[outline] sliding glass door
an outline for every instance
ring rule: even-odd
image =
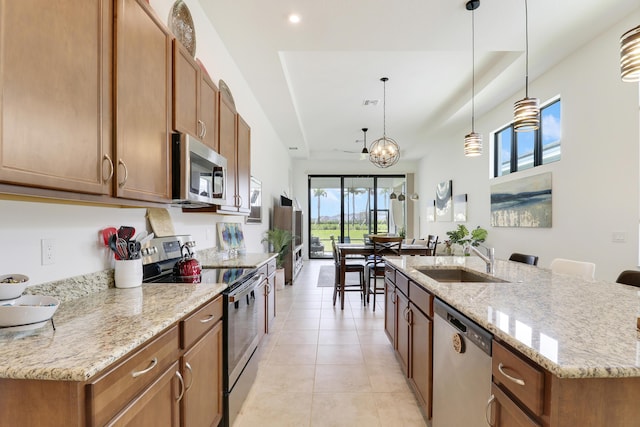
[[[396,206],[390,198],[390,194],[404,194],[405,180],[404,175],[392,176],[357,176],[342,175],[338,176],[309,176],[309,254],[309,258],[332,258],[332,241],[341,242],[363,243],[369,234],[399,234],[404,225],[405,218],[404,203]]]

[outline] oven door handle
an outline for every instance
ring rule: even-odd
[[[242,300],[245,296],[250,294],[251,291],[255,289],[256,284],[261,283],[264,279],[264,274],[262,273],[257,276],[253,278],[251,278],[248,282],[244,284],[238,289],[228,295],[228,302],[233,303]]]

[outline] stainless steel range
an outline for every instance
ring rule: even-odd
[[[224,312],[223,325],[223,367],[224,411],[223,426],[232,425],[256,377],[258,362],[255,354],[263,332],[260,327],[265,316],[264,293],[265,282],[263,275],[258,275],[256,268],[203,268],[200,280],[196,281],[194,287],[199,283],[228,283],[228,287],[223,293]],[[181,260],[182,248],[186,245],[194,249],[195,244],[190,236],[173,236],[153,239],[145,245],[143,261],[143,282],[148,283],[184,283],[174,273],[174,266]]]

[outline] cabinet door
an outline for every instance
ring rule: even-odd
[[[432,339],[433,329],[432,320],[426,316],[411,302],[410,307],[411,339],[411,355],[410,359],[412,376],[411,374],[411,380],[425,410],[427,417],[431,419],[431,405],[432,401],[431,397],[432,375]]]
[[[394,348],[398,348],[396,346],[396,297],[395,286],[389,280],[385,278],[385,331]]]
[[[116,135],[116,193],[119,197],[150,201],[165,202],[170,201],[170,157],[171,89],[171,37],[169,31],[157,18],[145,0],[117,0],[116,15]]]
[[[410,335],[409,312],[408,314],[409,304],[407,297],[402,292],[396,291],[396,298],[397,313],[396,320],[397,324],[396,347],[396,351],[399,357],[402,369],[406,376],[410,376],[411,374],[409,367]]]
[[[490,416],[489,409],[493,411],[494,426],[499,427],[541,427],[541,424],[531,417],[503,392],[496,384],[492,384],[491,389],[492,393],[492,397],[488,404],[491,408],[487,408],[487,416]]]
[[[208,332],[189,350],[183,355],[181,369],[183,373],[186,390],[182,400],[182,427],[217,426],[221,419],[223,410],[222,401],[222,322],[219,322]]]
[[[238,194],[237,205],[241,213],[250,213],[250,183],[251,179],[250,138],[250,128],[246,122],[238,114],[237,123],[237,152],[236,156],[237,162],[237,196]]]
[[[176,361],[156,380],[110,421],[107,426],[155,427],[178,427],[180,422],[178,397],[184,385],[178,381],[178,362]]]
[[[203,143],[219,153],[219,148],[217,127],[216,123],[218,106],[218,89],[211,79],[201,71],[200,88],[200,101],[199,118],[204,129],[202,139]]]
[[[270,333],[273,329],[273,324],[275,320],[276,300],[276,295],[275,274],[271,274],[268,278],[267,286],[265,288],[266,296],[266,327],[265,332]]]
[[[111,134],[111,92],[112,0],[63,0],[52,2],[44,2],[37,0],[0,0],[0,117],[0,182],[97,194],[109,194],[111,190],[112,155]]]
[[[198,93],[199,67],[191,55],[178,40],[174,39],[173,42],[173,128],[179,132],[186,133],[196,137],[201,137],[201,128],[198,116],[198,104],[200,100]]]
[[[236,207],[236,177],[237,173],[236,164],[236,114],[235,109],[225,96],[219,93],[218,131],[219,149],[219,153],[227,159],[227,190],[226,207]]]

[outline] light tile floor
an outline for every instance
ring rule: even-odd
[[[384,332],[384,315],[383,298],[378,299],[375,313],[370,305],[364,307],[357,292],[347,292],[344,311],[332,304],[333,287],[316,287],[320,265],[332,265],[332,261],[308,260],[293,285],[277,292],[277,305],[274,331],[263,339],[258,376],[233,427],[275,426],[280,427],[368,426],[427,426],[411,389],[401,371],[390,343]]]

